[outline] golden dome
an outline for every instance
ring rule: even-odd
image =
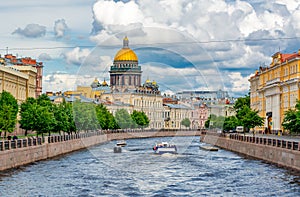
[[[153,81],[152,84],[155,85],[157,84],[156,81]]]
[[[123,48],[121,49],[120,49],[117,53],[114,58],[114,61],[138,61],[138,57],[137,56],[134,52],[134,51],[129,48]]]
[[[118,51],[114,58],[114,61],[138,61],[138,58],[134,51],[129,48],[129,41],[126,35],[125,38],[123,40],[123,48]]]
[[[146,83],[150,83],[152,82],[148,79],[144,82]]]
[[[93,82],[94,83],[99,83],[99,82],[96,77]]]
[[[102,86],[107,86],[108,85],[106,81],[105,80],[102,82]]]

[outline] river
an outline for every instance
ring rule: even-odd
[[[0,173],[0,196],[107,196],[300,196],[300,174],[286,169],[257,160],[252,159],[221,149],[216,152],[209,152],[198,148],[203,144],[199,141],[199,137],[167,137],[162,138],[128,139],[126,147],[122,148],[122,153],[114,153],[113,151],[116,141],[110,142],[48,160],[42,161],[15,169],[6,171]],[[178,155],[169,154],[157,155],[153,154],[152,148],[155,143],[161,141],[170,141],[176,144],[178,148]]]

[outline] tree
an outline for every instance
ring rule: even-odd
[[[68,116],[67,105],[67,104],[64,100],[63,102],[57,105],[54,105],[53,112],[54,110],[54,116],[56,121],[55,122],[54,128],[54,132],[58,132],[60,133],[61,131],[69,133],[70,129],[69,127],[71,126],[70,124],[70,120],[68,119],[73,118]]]
[[[17,101],[9,92],[3,91],[4,92],[0,93],[0,132],[3,131],[4,131],[4,137],[6,137],[6,133],[8,132],[10,133],[14,131],[17,119],[18,108],[18,104]]]
[[[224,120],[225,119],[224,116],[216,116],[215,114],[211,114],[208,118],[206,122],[205,123],[205,128],[221,128],[219,129],[223,128]]]
[[[289,131],[291,134],[294,133],[299,133],[300,131],[300,101],[298,100],[295,106],[295,109],[289,109],[289,110],[285,112],[284,117],[282,124],[282,125],[284,129]]]
[[[36,114],[35,119],[35,123],[33,127],[33,130],[35,130],[37,134],[37,136],[41,133],[43,137],[43,134],[48,132],[50,136],[50,131],[54,131],[54,127],[56,123],[55,117],[53,112],[51,112],[47,106],[41,106],[36,103],[33,104],[34,113]]]
[[[258,115],[258,111],[253,111],[255,110],[250,109],[250,107],[246,105],[244,105],[244,106],[240,108],[236,115],[237,119],[238,117],[238,124],[239,122],[240,126],[243,126],[247,129],[245,130],[253,128],[257,126],[262,126],[264,122],[264,119]]]
[[[250,96],[248,95],[244,96],[246,97],[242,97],[238,98],[234,105],[234,109],[238,112],[241,108],[242,109],[243,106],[247,106],[250,107]]]
[[[95,106],[93,103],[83,103],[79,101],[75,101],[73,104],[73,111],[74,121],[76,126],[76,130],[79,131],[83,131],[94,130],[99,128],[99,125],[96,113]]]
[[[227,131],[232,130],[233,130],[237,127],[236,126],[240,125],[238,123],[238,118],[237,120],[236,116],[232,116],[228,117],[225,117],[223,128],[223,129]]]
[[[114,117],[107,109],[103,104],[99,104],[101,105],[97,105],[95,109],[96,109],[96,115],[101,128],[102,129],[104,130],[109,129],[117,129],[118,127],[118,126]]]
[[[146,114],[144,112],[140,111],[137,111],[135,109],[131,115],[131,119],[132,118],[134,124],[133,125],[134,128],[143,128],[148,126],[150,121]]]
[[[37,102],[35,98],[30,97],[26,99],[25,102],[22,103],[20,107],[20,115],[21,119],[19,120],[20,126],[20,128],[25,129],[25,136],[27,136],[28,130],[33,130],[34,124],[35,124],[34,119],[36,115],[37,114],[33,113],[33,104]]]
[[[74,119],[73,110],[72,104],[70,103],[65,102],[65,108],[66,114],[68,117],[68,124],[69,124],[67,133],[69,134],[71,133],[72,135],[72,132],[76,132],[76,127]]]
[[[48,97],[44,94],[43,94],[36,99],[32,98],[27,98],[25,102],[21,104],[21,108],[20,113],[21,118],[19,122],[21,128],[25,129],[26,135],[28,130],[36,131],[37,136],[41,133],[43,137],[43,134],[48,132],[50,137],[50,133],[56,131],[60,125],[60,119],[56,120],[55,114],[58,118],[58,114],[63,113],[58,110],[57,106],[52,103]],[[64,121],[63,118],[62,121]]]
[[[119,127],[119,128],[124,129],[128,128],[132,128],[134,124],[132,119],[128,112],[126,112],[128,111],[124,109],[120,109],[116,111],[115,116],[116,121]]]
[[[191,122],[188,118],[184,118],[181,122],[181,126],[182,125],[186,127],[190,127]]]

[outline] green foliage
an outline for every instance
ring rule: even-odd
[[[244,126],[246,129],[250,129],[255,127],[256,126],[262,126],[264,122],[264,119],[258,115],[258,111],[253,111],[249,106],[245,105],[238,110],[238,111],[236,115],[238,122],[240,126]]]
[[[217,116],[213,114],[211,114],[208,118],[208,119],[205,123],[205,128],[223,128],[223,126],[225,118],[222,116]]]
[[[66,112],[67,117],[68,115],[68,131],[65,132],[69,133],[76,132],[76,127],[73,114],[73,107],[71,103],[64,102],[64,109]]]
[[[234,116],[229,116],[231,117],[226,117],[224,121],[223,129],[227,131],[232,130],[234,130],[238,125],[239,127],[238,119]]]
[[[96,113],[98,121],[100,125],[101,129],[105,130],[110,129],[118,129],[118,126],[114,117],[107,109],[103,104],[101,104],[96,106]]]
[[[234,109],[236,109],[237,113],[241,108],[242,110],[243,106],[247,106],[250,107],[250,97],[248,94],[247,96],[238,98],[234,105]]]
[[[134,110],[132,114],[131,113],[131,117],[132,119],[134,124],[133,125],[134,128],[143,128],[148,126],[150,121],[149,119],[144,112]]]
[[[120,110],[117,110],[115,115],[115,119],[119,127],[119,128],[123,129],[130,128],[134,127],[134,123],[131,117],[127,111],[128,110],[122,109],[118,109]]]
[[[181,126],[182,125],[186,127],[190,127],[191,122],[188,118],[184,118],[181,122]]]
[[[57,122],[54,115],[54,112],[56,112],[56,106],[52,104],[50,100],[45,94],[42,95],[36,99],[32,98],[27,98],[26,101],[21,104],[21,108],[20,113],[21,118],[19,122],[20,123],[20,127],[26,130],[30,130],[35,131],[37,135],[47,133],[47,131],[50,135],[50,132],[55,131],[55,127]]]
[[[74,120],[76,127],[77,131],[85,131],[98,129],[99,127],[98,121],[95,108],[95,105],[91,103],[82,103],[78,101],[75,101],[73,104],[73,114]]]
[[[37,135],[40,134],[48,133],[54,130],[54,127],[56,122],[54,114],[47,106],[43,106],[39,105],[36,103],[34,103],[33,106],[34,112],[36,115],[34,119],[35,125],[34,123],[33,130],[37,132]]]
[[[258,111],[255,111],[250,108],[250,97],[251,96],[247,95],[244,97],[238,98],[236,102],[235,103],[234,107],[236,111],[236,120],[232,119],[231,118],[229,126],[245,126],[243,127],[247,130],[253,128],[257,126],[262,126],[263,124],[264,119],[258,115]]]
[[[32,104],[36,104],[36,100],[35,99],[30,97],[31,98],[27,98],[26,101],[21,104],[20,109],[20,113],[21,119],[19,120],[20,126],[20,128],[25,129],[25,136],[27,136],[27,131],[29,130],[33,130],[34,126],[35,123],[36,125],[35,118],[36,114],[33,108],[34,105]]]
[[[59,132],[61,131],[65,132],[70,133],[70,121],[69,119],[73,117],[69,117],[67,106],[67,104],[65,101],[57,105],[54,105],[53,110],[54,115],[55,119],[55,123],[53,129],[54,132]]]
[[[289,131],[291,133],[300,133],[300,101],[298,100],[296,104],[295,109],[289,109],[289,110],[285,112],[285,114],[282,125],[284,129]]]
[[[3,91],[4,92],[0,93],[0,132],[3,131],[5,132],[5,138],[6,136],[6,132],[10,132],[10,133],[14,131],[17,119],[18,108],[18,104],[17,101],[9,92]]]

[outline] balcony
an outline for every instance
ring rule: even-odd
[[[280,83],[281,82],[279,77],[277,78],[276,78],[272,80],[270,80],[266,82],[266,86],[268,86],[276,83]]]
[[[141,72],[141,66],[139,66],[135,68],[126,67],[122,67],[118,68],[118,67],[111,66],[110,69],[110,71],[123,71],[121,72],[128,71],[134,71]]]

